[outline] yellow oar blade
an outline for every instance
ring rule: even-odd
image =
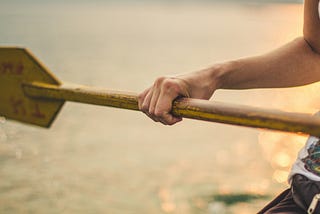
[[[30,53],[27,49],[12,47],[2,47],[0,50],[0,116],[3,116],[7,118],[44,127],[49,127],[62,106],[64,102],[59,100],[35,99],[26,96],[22,90],[22,84],[25,82],[37,81],[50,84],[61,85],[57,78]]]
[[[59,81],[28,51],[22,48],[0,48],[0,115],[13,119],[24,122],[45,127],[49,127],[65,101],[70,101],[114,107],[135,110],[139,110],[138,105],[138,98],[137,94],[133,93],[114,91],[99,88],[87,87],[73,84],[67,85],[60,85]],[[316,136],[320,136],[320,118],[306,114],[298,113],[290,113],[267,109],[262,109],[245,106],[207,101],[187,98],[177,99],[173,104],[172,113],[177,116],[200,120],[230,124],[250,127],[271,129],[274,130],[307,134]]]
[[[205,100],[186,98],[179,98],[173,104],[172,113],[177,116],[193,119],[236,125],[259,128],[263,128],[282,131],[307,134],[315,136],[320,136],[320,118],[309,114],[301,113],[293,113],[276,110],[258,108],[254,107],[217,102],[213,102]],[[40,99],[50,99],[63,100],[84,103],[120,108],[134,110],[139,110],[138,105],[138,95],[134,93],[115,91],[99,88],[85,86],[72,84],[59,86],[37,82],[32,82],[23,84],[23,90],[28,96]]]

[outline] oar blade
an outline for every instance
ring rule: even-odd
[[[43,65],[35,58],[31,52],[24,48],[10,47],[0,47],[0,116],[4,116],[6,118],[44,127],[49,127],[65,101],[42,99],[34,99],[25,95],[22,89],[22,84],[35,81],[40,82],[58,85],[60,85],[59,80]]]

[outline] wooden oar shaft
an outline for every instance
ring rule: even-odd
[[[193,119],[230,124],[250,127],[270,129],[274,130],[299,133],[308,134],[315,136],[320,136],[320,118],[302,113],[292,113],[275,110],[270,110],[239,105],[229,104],[196,99],[184,98],[176,100],[173,104],[172,113],[177,116]],[[98,88],[75,85],[65,86],[66,85],[59,86],[37,82],[23,84],[23,88],[26,95],[36,98],[42,98],[64,100],[92,104],[128,109],[135,110],[139,110],[138,105],[138,99],[137,94],[125,92],[114,91]]]
[[[31,83],[26,83],[22,86],[26,95],[31,97],[38,98],[45,98],[63,100],[84,103],[105,106],[127,109],[134,110],[139,110],[138,103],[137,94],[128,92],[123,92],[108,90],[102,88],[83,86],[84,85],[67,84],[59,86],[57,85],[49,84],[38,82]]]

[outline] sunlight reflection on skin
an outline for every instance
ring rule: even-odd
[[[123,116],[113,112],[109,114],[94,107],[88,115],[83,114],[83,108],[87,112],[90,107],[81,107],[70,104],[64,110],[52,130],[34,134],[31,130],[27,131],[31,138],[25,139],[13,129],[5,129],[9,144],[1,147],[5,154],[11,154],[17,161],[8,162],[1,175],[7,179],[12,192],[2,195],[5,201],[12,202],[13,209],[18,210],[34,207],[33,212],[42,213],[49,209],[45,199],[50,199],[54,193],[58,198],[52,202],[53,210],[61,210],[87,209],[103,213],[111,213],[115,210],[126,212],[135,208],[142,213],[151,213],[147,209],[168,213],[192,213],[192,202],[202,210],[209,206],[202,196],[216,192],[229,195],[237,190],[260,194],[274,193],[274,183],[285,183],[287,174],[298,150],[304,145],[305,137],[262,131],[258,139],[265,158],[273,169],[269,177],[259,174],[265,171],[265,161],[258,155],[260,151],[255,138],[250,138],[250,142],[242,139],[238,141],[237,136],[226,138],[232,128],[225,126],[220,134],[211,130],[216,124],[197,123],[196,127],[190,121],[169,130],[155,125],[148,121],[133,122],[136,114],[122,120]],[[81,7],[85,13],[77,13],[79,8],[59,7],[62,21],[57,17],[46,16],[38,23],[54,23],[56,17],[59,21],[59,28],[42,32],[39,43],[37,25],[30,25],[31,29],[27,32],[21,27],[21,32],[12,33],[13,39],[20,40],[19,34],[36,41],[27,43],[44,55],[39,58],[51,61],[51,66],[62,79],[79,82],[137,91],[148,85],[155,77],[171,70],[178,72],[196,69],[204,64],[267,51],[291,40],[301,34],[301,5],[285,5],[275,6],[214,8],[200,7],[172,8],[125,8]],[[290,90],[274,90],[270,93],[255,91],[252,97],[247,92],[229,97],[230,91],[221,93],[224,100],[238,101],[250,105],[258,105],[295,111],[312,112],[320,106],[317,98],[318,86],[313,86]],[[230,213],[254,213],[264,205],[257,202],[237,204],[229,207],[219,205],[213,209],[231,209]],[[25,201],[24,196],[32,195],[33,187],[39,186],[32,170],[39,172],[38,177],[44,181],[37,196]],[[14,144],[11,135],[19,138],[20,147]],[[141,167],[132,173],[131,167],[135,165],[134,159]],[[99,121],[102,125],[97,126],[94,117],[107,118]],[[0,210],[8,209],[7,203],[1,203]],[[131,185],[143,191],[128,191]],[[61,35],[56,42],[50,35]],[[6,135],[2,135],[0,126],[0,139],[7,139]],[[21,187],[26,193],[20,193],[16,187]],[[10,194],[14,196],[22,194],[16,199],[9,198]],[[242,186],[238,188],[237,182],[243,182]],[[251,155],[253,144],[257,146]],[[234,19],[239,19],[239,23],[234,23]],[[180,130],[178,134],[170,130]],[[173,164],[165,164],[169,159]],[[248,172],[244,177],[240,177],[244,172]],[[180,161],[187,158],[186,164]],[[280,13],[284,18],[279,21]],[[249,157],[258,157],[252,161]],[[148,179],[149,185],[143,185]],[[32,143],[42,141],[46,141],[38,144]],[[46,46],[49,40],[52,45]],[[195,200],[189,199],[197,195]],[[128,180],[128,174],[133,177]],[[80,40],[82,47],[78,46]]]
[[[266,131],[262,130],[259,135],[259,143],[263,151],[265,159],[269,162],[274,171],[272,177],[273,180],[278,183],[286,184],[288,175],[290,171],[291,167],[297,156],[298,151],[302,148],[306,141],[307,136],[301,136],[277,132]],[[317,82],[316,84],[290,89],[276,89],[273,94],[268,95],[274,97],[273,101],[267,105],[271,108],[277,108],[286,111],[313,113],[317,112],[320,106],[320,98],[319,94],[320,86]],[[292,25],[288,27],[286,32],[282,34],[281,39],[279,36],[279,40],[288,40],[300,36],[302,33],[302,17],[301,8],[293,6],[286,8],[282,8],[285,10],[290,10],[291,16],[287,16],[296,18],[298,23],[292,22],[287,22]],[[262,101],[262,105],[267,104]]]

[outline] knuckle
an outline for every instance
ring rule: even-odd
[[[181,91],[181,87],[179,85],[175,84],[171,89],[175,94],[179,94]]]
[[[160,77],[155,81],[154,86],[154,87],[161,88],[163,90],[168,92],[177,94],[178,93],[181,91],[181,88],[179,84],[174,78],[164,77]]]
[[[174,94],[179,93],[180,89],[180,88],[179,84],[175,81],[171,79],[168,79],[164,81],[162,85],[163,85],[163,89],[167,91],[167,92],[176,93]]]
[[[168,89],[172,88],[174,84],[171,79],[167,79],[163,81],[162,86],[164,89]]]
[[[156,86],[160,85],[165,81],[166,77],[159,77],[155,80],[154,85]]]

